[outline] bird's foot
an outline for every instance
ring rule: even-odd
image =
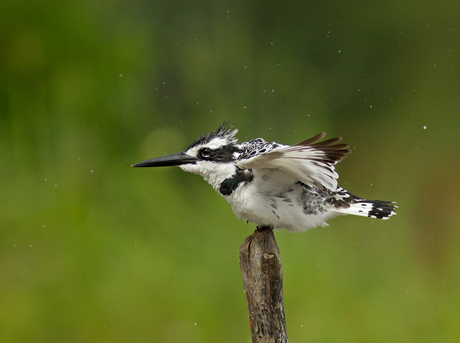
[[[273,227],[271,226],[262,225],[258,225],[257,228],[258,231],[261,232],[268,230],[273,230]]]

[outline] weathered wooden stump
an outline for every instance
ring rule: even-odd
[[[258,227],[252,235],[246,238],[239,250],[239,258],[243,283],[247,301],[251,334],[253,343],[288,343],[285,321],[283,289],[283,276],[282,265],[279,250],[274,237],[273,230],[269,227]]]

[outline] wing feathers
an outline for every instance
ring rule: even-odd
[[[311,144],[311,146],[316,147],[322,147],[329,146],[342,140],[342,138],[341,137],[338,137],[334,138],[324,141],[313,144]]]
[[[320,142],[316,142],[325,136],[325,133],[321,133],[293,146],[281,146],[270,151],[264,154],[257,155],[248,159],[243,159],[238,162],[238,167],[245,169],[250,168],[255,170],[270,169],[277,169],[285,172],[300,181],[308,185],[319,188],[326,188],[332,191],[336,191],[338,174],[335,171],[334,165],[343,159],[350,152],[348,144],[335,144],[341,141],[340,137],[334,138]]]
[[[303,147],[308,146],[324,152],[328,158],[328,162],[333,163],[338,163],[348,154],[352,152],[348,149],[350,144],[335,144],[342,140],[341,136],[320,142],[316,142],[325,137],[326,134],[323,132],[306,140],[295,145]]]
[[[297,144],[295,145],[298,146],[303,146],[310,145],[315,142],[325,137],[327,133],[323,132],[316,135],[304,141]]]

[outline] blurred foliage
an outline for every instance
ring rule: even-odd
[[[234,218],[229,205],[198,177],[176,169],[132,170],[130,164],[159,155],[180,151],[198,136],[215,129],[225,118],[237,124],[240,141],[260,137],[292,145],[322,131],[343,136],[355,152],[338,166],[342,186],[363,197],[398,201],[399,215],[387,221],[348,217],[335,218],[328,226],[297,235],[282,231],[275,233],[283,259],[288,336],[294,342],[459,342],[460,334],[459,180],[460,72],[460,2],[448,1],[219,1],[18,1],[4,0],[0,5],[0,275],[0,342],[250,342],[247,312],[237,257],[238,247],[254,228]]]

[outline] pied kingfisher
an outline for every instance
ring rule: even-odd
[[[235,215],[239,218],[257,224],[259,229],[273,228],[284,228],[290,231],[299,232],[318,226],[327,226],[326,220],[342,215],[349,214],[382,219],[386,219],[395,214],[395,206],[393,202],[376,200],[366,200],[353,195],[337,185],[338,175],[333,166],[351,152],[348,144],[338,144],[340,137],[318,142],[326,133],[321,133],[293,146],[267,142],[260,137],[238,145],[235,136],[238,130],[223,122],[216,131],[207,134],[193,141],[184,152],[154,158],[132,165],[134,167],[179,166],[182,170],[200,175],[230,204]]]

